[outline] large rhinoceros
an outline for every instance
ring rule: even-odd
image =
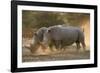
[[[80,47],[80,42],[85,50],[86,45],[85,44],[85,37],[83,32],[79,27],[75,27],[71,26],[63,27],[59,26],[61,27],[55,26],[51,26],[51,28],[50,26],[44,34],[44,38],[43,41],[46,46],[48,46],[48,42],[50,42],[51,41],[55,43],[53,44],[57,47],[55,48],[63,48],[65,46],[72,45],[70,44],[76,43],[77,47],[78,50]]]

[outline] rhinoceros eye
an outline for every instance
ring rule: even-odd
[[[48,30],[48,32],[51,32],[51,30]]]
[[[37,33],[35,31],[34,36],[37,36]]]

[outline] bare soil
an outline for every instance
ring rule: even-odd
[[[90,51],[88,46],[87,48],[89,49],[84,51],[82,47],[80,50],[77,50],[75,45],[68,46],[64,49],[63,50],[59,50],[54,48],[54,50],[52,50],[49,48],[48,47],[44,53],[43,49],[41,47],[39,48],[33,53],[30,52],[30,49],[24,47],[25,45],[29,45],[29,43],[32,42],[28,40],[27,44],[24,44],[23,42],[22,55],[22,62],[32,62],[45,61],[49,61],[64,60],[75,60],[86,59],[90,59]],[[26,43],[25,40],[24,42]]]
[[[48,55],[24,55],[22,61],[25,62],[32,62],[35,61],[33,62],[42,61],[49,61],[62,60],[76,60],[85,59],[89,59],[90,58],[89,53],[91,52],[87,51],[85,52],[75,52],[71,53],[73,52],[65,53],[60,53]]]

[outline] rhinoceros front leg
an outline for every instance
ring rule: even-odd
[[[57,50],[61,50],[61,41],[56,41],[55,44],[55,46]]]

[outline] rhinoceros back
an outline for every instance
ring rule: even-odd
[[[56,41],[62,41],[60,42],[67,44],[65,45],[70,45],[75,42],[78,41],[80,40],[78,39],[82,40],[81,39],[83,35],[83,34],[80,28],[76,27],[69,26],[67,27],[51,27],[49,30],[50,37]],[[80,37],[80,35],[81,35],[81,36]]]

